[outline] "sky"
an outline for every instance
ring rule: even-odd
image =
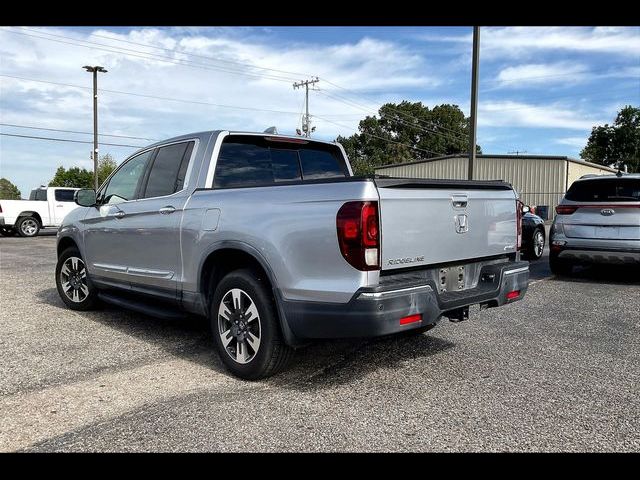
[[[318,76],[317,90],[310,92],[310,110],[316,138],[329,140],[353,134],[362,118],[375,114],[383,102],[420,101],[430,107],[445,103],[458,105],[467,116],[470,110],[472,27],[116,27],[0,27],[0,124],[0,175],[16,184],[26,199],[33,187],[50,182],[58,166],[93,168],[90,158],[93,123],[91,76],[81,66],[103,65],[109,72],[99,74],[99,107],[100,155],[109,153],[119,163],[138,148],[157,140],[191,132],[220,129],[259,131],[275,125],[280,133],[293,134],[300,127],[305,91],[292,88],[294,82]],[[613,122],[617,112],[626,105],[640,106],[640,27],[482,27],[480,37],[480,64],[477,141],[484,153],[503,154],[519,151],[529,154],[579,156],[593,126]],[[11,135],[39,136],[85,142],[75,143],[17,137]]]

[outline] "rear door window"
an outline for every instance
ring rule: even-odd
[[[630,178],[610,178],[580,181],[574,182],[569,189],[565,197],[568,200],[582,202],[619,202],[640,201],[640,179]]]
[[[45,189],[33,189],[31,192],[29,200],[42,201],[46,201],[47,199],[47,190]]]
[[[169,195],[181,190],[184,184],[187,167],[191,154],[193,148],[194,142],[183,142],[159,148],[156,156],[152,164],[149,172],[145,190],[141,198],[149,198]]]
[[[74,190],[70,190],[64,189],[66,190],[55,190],[55,200],[61,202],[74,202],[74,195],[75,191]]]

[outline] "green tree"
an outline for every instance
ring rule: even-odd
[[[11,182],[5,178],[0,178],[0,199],[9,200],[21,200],[21,193],[19,189]]]
[[[339,136],[336,140],[344,146],[356,175],[365,175],[374,173],[375,166],[425,159],[437,156],[468,152],[469,120],[457,105],[443,104],[431,109],[420,102],[403,101],[399,104],[387,103],[380,108],[377,116],[368,116],[359,122],[359,132],[349,137]],[[481,147],[477,145],[477,153],[482,153]]]
[[[630,172],[640,172],[640,108],[627,105],[617,115],[613,125],[594,126],[586,146],[580,153],[581,158],[591,162],[622,169],[626,166]]]
[[[117,164],[110,154],[106,154],[99,159],[98,168],[98,182],[100,186],[107,178],[116,168]]]
[[[72,167],[66,170],[63,166],[59,166],[53,178],[49,183],[49,186],[54,187],[92,188],[94,187],[93,182],[93,173],[83,168],[77,167]]]
[[[92,172],[84,168],[76,167],[72,167],[66,170],[63,166],[59,166],[53,178],[49,183],[49,186],[64,187],[87,188],[94,188],[94,176]],[[102,184],[111,173],[117,166],[111,155],[107,154],[99,159],[98,166],[98,176],[99,184]]]

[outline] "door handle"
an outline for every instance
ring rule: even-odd
[[[60,208],[64,206],[60,204],[58,205],[56,205],[56,207]]]
[[[114,212],[114,217],[118,219],[125,217],[126,213],[123,211],[120,210],[115,213]]]
[[[172,213],[176,210],[175,207],[171,206],[166,206],[164,207],[159,209],[159,213],[165,215],[171,214]]]

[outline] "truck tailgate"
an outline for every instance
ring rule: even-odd
[[[515,252],[517,240],[516,215],[516,196],[511,186],[503,182],[460,181],[454,180],[421,180],[384,178],[375,180],[380,196],[381,236],[381,269],[387,270],[448,262],[454,262]]]

